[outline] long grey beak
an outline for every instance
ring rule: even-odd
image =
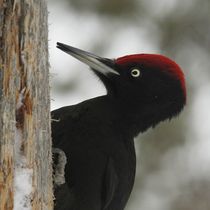
[[[114,62],[113,61],[113,60],[105,58],[102,58],[91,53],[75,48],[71,46],[66,45],[62,43],[57,42],[57,48],[58,48],[74,57],[82,62],[86,64],[96,71],[106,76],[109,74],[115,74],[119,75],[119,73],[113,68],[112,67]]]

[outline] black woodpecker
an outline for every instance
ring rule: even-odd
[[[156,125],[160,122],[178,115],[183,108],[186,102],[186,92],[184,74],[178,65],[173,61],[165,56],[154,54],[139,54],[129,55],[115,59],[109,59],[100,57],[93,54],[61,43],[57,43],[58,48],[88,65],[91,69],[100,79],[107,91],[106,95],[87,100],[75,105],[68,106],[52,111],[52,135],[54,151],[55,200],[55,210],[123,210],[125,207],[133,187],[135,175],[136,161],[134,143],[134,137],[150,128]]]

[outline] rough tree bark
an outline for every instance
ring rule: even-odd
[[[31,184],[31,190],[28,195],[24,198],[30,202],[24,205],[31,205],[26,209],[39,210],[48,210],[53,209],[52,174],[51,160],[50,119],[50,101],[49,96],[48,47],[47,8],[45,0],[0,0],[0,210],[7,210],[18,209],[15,205],[18,188],[21,188],[21,183],[18,183],[18,176],[25,173],[26,177],[29,181],[27,183]]]

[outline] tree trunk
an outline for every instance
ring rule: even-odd
[[[53,209],[52,174],[50,115],[49,82],[48,46],[47,9],[46,0],[0,0],[0,210],[26,210],[30,209],[35,210],[48,210]]]

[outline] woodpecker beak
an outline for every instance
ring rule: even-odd
[[[81,50],[80,49],[57,42],[57,48],[69,54],[82,62],[86,64],[91,68],[96,71],[106,76],[109,74],[115,74],[119,75],[119,73],[111,66],[114,66],[114,61],[110,59],[104,58],[102,58],[91,53]]]

